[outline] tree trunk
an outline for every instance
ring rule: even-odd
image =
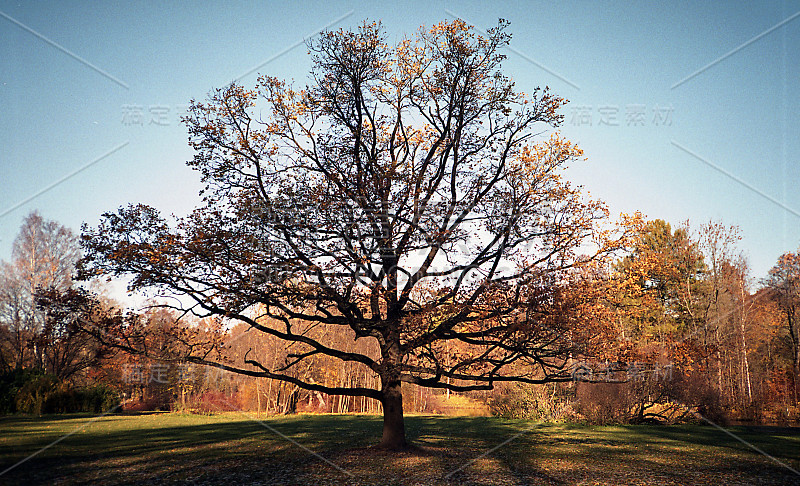
[[[799,402],[798,399],[800,396],[800,356],[796,355],[795,359],[794,368],[794,400],[796,406]]]
[[[794,374],[793,380],[794,388],[794,401],[796,405],[798,402],[798,398],[800,395],[800,330],[796,330],[793,328],[789,328],[792,335],[793,353],[793,368]]]
[[[390,450],[398,450],[406,448],[408,445],[406,441],[405,432],[403,410],[401,386],[401,382],[393,380],[387,382],[383,387],[383,396],[382,400],[384,421],[382,439],[378,447]]]
[[[256,388],[257,408],[257,414],[255,415],[259,416],[260,414],[260,407],[261,401],[260,390],[259,381],[257,377],[256,379]]]
[[[742,347],[741,349],[743,364],[748,403],[752,403],[752,392],[750,375],[749,362],[747,351],[747,346],[745,330],[746,314],[746,310],[744,304],[745,298],[744,293],[744,289],[742,286],[741,297],[742,306],[740,322],[740,334]]]
[[[717,368],[717,378],[718,392],[720,396],[724,396],[722,377],[723,373],[722,372],[723,363],[720,349],[721,349],[719,334],[719,324],[717,324],[715,331],[716,356]]]

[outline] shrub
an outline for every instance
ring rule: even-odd
[[[98,384],[91,387],[77,391],[82,398],[81,404],[82,411],[94,413],[104,413],[112,410],[116,411],[120,410],[121,397],[119,391],[105,384]]]
[[[571,398],[573,391],[569,385],[557,384],[538,385],[522,384],[517,383],[499,389],[499,393],[489,399],[487,404],[492,415],[504,418],[523,419],[532,419],[546,421],[559,421],[571,418],[574,414],[571,407]]]
[[[707,377],[697,373],[687,373],[678,371],[664,375],[657,373],[639,375],[638,379],[620,383],[589,383],[583,382],[578,384],[576,410],[586,422],[595,424],[668,423],[691,421],[695,422],[709,420],[718,424],[727,424],[727,412],[722,406],[719,394]]]
[[[577,387],[577,398],[576,409],[586,422],[600,425],[611,424],[628,423],[632,422],[633,411],[637,404],[645,398],[637,396],[632,386],[627,383],[618,384],[614,383],[579,383]]]
[[[20,388],[16,395],[15,402],[17,412],[40,415],[44,413],[53,413],[48,410],[56,404],[64,401],[66,397],[60,396],[66,391],[60,385],[59,381],[54,375],[34,375]]]
[[[11,414],[17,412],[16,399],[20,389],[24,387],[29,382],[43,375],[38,370],[22,369],[18,369],[0,375],[0,414]]]
[[[31,375],[27,381],[17,392],[14,400],[16,411],[23,413],[35,414],[70,413],[82,412],[89,413],[102,413],[114,410],[120,404],[120,395],[118,391],[108,385],[100,384],[85,388],[74,388],[68,383],[60,381],[54,375]]]

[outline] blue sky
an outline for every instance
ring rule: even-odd
[[[252,88],[258,72],[303,82],[310,64],[302,39],[326,27],[353,27],[363,19],[382,20],[391,41],[420,27],[458,16],[486,30],[500,18],[510,20],[513,38],[504,69],[524,92],[545,84],[568,100],[562,132],[584,149],[588,160],[571,169],[568,177],[608,203],[613,215],[635,211],[676,224],[687,219],[694,228],[711,219],[740,227],[743,238],[739,247],[748,255],[755,278],[764,276],[780,254],[800,246],[800,172],[798,122],[800,108],[800,0],[778,2],[745,2],[721,6],[699,2],[567,2],[561,3],[415,2],[339,2],[278,4],[234,1],[202,8],[184,3],[42,2],[30,3],[0,1],[0,108],[0,259],[9,259],[12,242],[25,215],[33,209],[78,231],[83,221],[96,225],[101,213],[131,202],[142,202],[181,216],[198,204],[199,177],[184,165],[192,156],[179,116],[191,98],[203,99],[210,90],[238,79]]]

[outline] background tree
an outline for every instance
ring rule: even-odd
[[[37,306],[36,295],[39,289],[51,289],[61,292],[70,288],[76,264],[80,256],[78,239],[70,230],[54,221],[48,221],[36,212],[32,212],[24,220],[19,233],[12,246],[12,259],[10,263],[4,262],[0,263],[0,327],[2,331],[0,347],[1,361],[5,369],[35,368],[47,372],[53,372],[52,365],[57,361],[52,354],[57,353],[50,340],[43,336],[50,331],[44,310]]]
[[[81,288],[71,287],[61,291],[51,287],[46,289],[38,289],[35,295],[37,306],[43,313],[43,326],[32,339],[34,346],[41,350],[41,370],[62,380],[68,380],[76,378],[78,374],[97,365],[114,354],[116,349],[103,345],[94,338],[93,334],[105,332],[109,327],[116,327],[114,321],[120,319],[119,313],[102,302],[93,294]]]
[[[687,330],[700,334],[702,330],[703,290],[703,275],[706,270],[704,260],[697,243],[691,239],[687,227],[672,228],[668,222],[658,219],[651,221],[633,221],[635,236],[632,241],[630,254],[621,259],[615,266],[623,291],[623,298],[620,302],[620,306],[630,311],[624,317],[623,331],[631,339],[643,342],[657,340],[665,342],[668,337],[676,338]]]
[[[278,365],[253,353],[234,365],[190,353],[181,358],[245,374],[281,380],[306,390],[379,400],[384,410],[383,447],[405,447],[401,382],[460,391],[490,389],[498,382],[568,380],[570,359],[585,351],[571,333],[575,324],[560,297],[569,272],[586,264],[606,250],[597,222],[608,215],[602,203],[587,200],[562,177],[564,165],[582,156],[581,150],[555,133],[536,143],[533,137],[561,125],[564,99],[538,88],[526,96],[500,70],[504,56],[498,51],[509,42],[505,21],[482,37],[460,20],[438,24],[394,45],[387,44],[380,25],[367,23],[352,31],[325,32],[309,46],[313,61],[310,85],[300,89],[263,75],[253,91],[234,84],[211,93],[207,102],[192,102],[186,122],[196,155],[189,165],[201,172],[206,203],[171,228],[155,209],[137,204],[106,214],[97,228],[83,227],[84,275],[131,274],[133,288],[162,288],[182,296],[180,311],[235,320],[290,343],[289,362]],[[380,386],[326,386],[292,371],[314,356],[344,361],[377,377]],[[313,337],[306,331],[308,324],[337,326],[378,346],[377,356],[340,346],[333,332]],[[592,242],[596,251],[584,256],[580,251]]]
[[[709,359],[716,351],[707,338],[709,280],[708,271],[700,245],[690,235],[688,223],[673,230],[668,222],[658,219],[650,221],[635,218],[630,221],[634,233],[628,253],[616,263],[614,278],[618,283],[616,292],[610,293],[611,303],[617,310],[623,341],[629,351],[628,357],[638,363],[629,376],[633,382],[620,387],[616,397],[608,385],[598,386],[599,391],[585,393],[588,401],[604,398],[605,404],[601,411],[607,416],[613,412],[635,421],[680,419],[692,405],[703,409],[706,415],[720,420],[721,412],[718,390],[713,390],[708,371],[717,369]],[[684,405],[675,407],[673,401]]]
[[[745,332],[748,297],[748,272],[747,263],[743,256],[736,254],[735,243],[741,239],[735,226],[726,226],[719,222],[710,221],[700,226],[697,239],[706,264],[706,286],[702,334],[702,346],[709,350],[705,357],[705,365],[709,368],[716,367],[716,379],[718,392],[733,397],[733,375],[724,371],[731,360],[742,361],[744,369],[748,367]],[[728,379],[728,389],[723,385],[724,377]],[[749,373],[744,373],[745,380],[749,382]],[[710,362],[712,355],[715,359],[715,363]]]
[[[800,395],[800,349],[800,325],[797,313],[800,308],[800,254],[790,252],[781,256],[776,264],[769,272],[769,276],[764,282],[767,287],[773,291],[774,298],[778,303],[782,312],[784,324],[787,331],[791,349],[794,385],[794,400],[796,404]]]

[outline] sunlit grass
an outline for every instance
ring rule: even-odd
[[[60,441],[0,477],[2,484],[40,483],[161,484],[167,483],[218,484],[578,484],[800,484],[800,476],[720,431],[708,426],[587,426],[571,424],[539,424],[527,421],[474,417],[407,416],[407,434],[420,449],[399,454],[381,452],[368,448],[380,438],[381,418],[361,415],[304,415],[269,417],[231,413],[208,416],[159,413],[139,415],[110,415],[97,419],[90,416],[10,417],[0,418],[0,470],[4,470],[55,441]],[[797,429],[737,428],[730,429],[745,441],[795,469],[800,469],[800,433]],[[514,439],[486,456],[486,452],[516,435]],[[348,472],[351,476],[322,461],[321,456]]]

